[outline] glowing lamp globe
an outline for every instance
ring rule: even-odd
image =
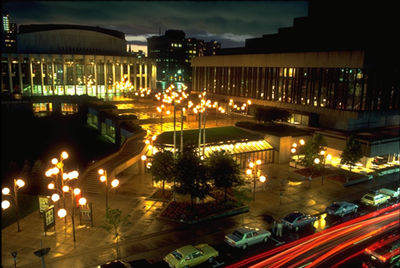
[[[112,188],[113,187],[117,187],[119,184],[119,180],[118,179],[114,179],[111,183]]]
[[[7,200],[2,201],[2,205],[1,203],[2,206],[3,211],[4,210],[10,207],[10,202]]]
[[[67,215],[67,211],[64,209],[60,209],[57,214],[58,214],[59,217],[62,218],[66,216]]]
[[[56,202],[56,200],[57,202],[60,198],[59,194],[55,193],[51,196],[52,201]]]
[[[2,189],[2,194],[6,195],[10,194],[10,189],[7,187],[6,187]]]
[[[78,202],[79,202],[80,205],[85,205],[87,202],[86,198],[82,197],[81,197]]]
[[[16,182],[16,184],[18,187],[22,187],[26,184],[25,183],[22,179],[18,179]]]

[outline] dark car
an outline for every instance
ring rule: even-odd
[[[325,211],[328,213],[326,214],[333,215],[343,217],[343,216],[348,214],[357,212],[358,206],[358,205],[344,201],[339,201],[341,202],[335,202],[328,206]]]
[[[318,218],[303,213],[301,212],[294,212],[287,215],[287,216],[282,219],[284,226],[290,229],[293,229],[297,231],[298,229],[307,225],[313,224],[316,220]]]

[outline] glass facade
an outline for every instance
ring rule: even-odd
[[[382,82],[391,78],[389,74],[366,74],[363,69],[357,68],[305,68],[283,67],[194,67],[194,90],[201,90],[205,89],[210,92],[216,94],[255,99],[330,108],[338,110],[358,111],[379,110],[390,110],[399,109],[400,89],[398,83],[391,86]]]
[[[146,58],[140,59],[130,56],[79,55],[39,54],[2,54],[2,62],[1,93],[20,93],[27,96],[36,95],[42,96],[55,95],[86,95],[103,97],[107,94],[112,95],[124,94],[123,90],[117,90],[116,83],[120,82],[125,75],[133,86],[133,90],[139,90],[140,88],[155,89],[156,77],[156,72],[155,61]]]

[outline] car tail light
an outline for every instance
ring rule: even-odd
[[[386,258],[384,256],[380,256],[378,257],[381,262],[385,263],[386,262]]]

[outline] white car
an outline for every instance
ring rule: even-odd
[[[230,246],[245,249],[249,246],[255,244],[262,242],[267,242],[269,237],[272,235],[269,231],[262,229],[247,227],[242,227],[237,229],[232,233],[225,236],[225,240],[224,241],[230,245]]]
[[[387,195],[391,197],[392,198],[398,198],[400,194],[400,188],[396,189],[398,190],[396,191],[386,188],[382,188],[378,190],[379,193]]]

